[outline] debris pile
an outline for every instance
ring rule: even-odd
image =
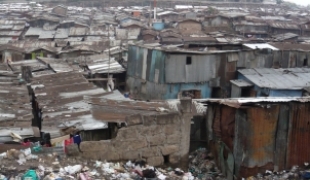
[[[225,178],[221,173],[220,171],[216,166],[212,153],[209,153],[206,148],[201,148],[191,153],[189,159],[190,159],[189,170],[193,175],[199,179],[213,179],[218,178],[216,179],[222,178],[220,179],[225,179]]]
[[[150,166],[143,160],[123,162],[114,162],[86,160],[80,157],[70,157],[53,152],[53,153],[44,152],[43,148],[39,154],[34,147],[21,150],[11,149],[4,153],[0,154],[0,179],[8,179],[12,178],[16,179],[20,178],[31,177],[34,179],[53,180],[58,179],[79,179],[83,180],[96,179],[106,179],[135,180],[150,179],[163,180],[167,179],[186,180],[213,179],[224,179],[214,162],[213,155],[204,148],[199,149],[190,154],[189,172],[185,172],[179,168],[174,169],[170,167],[166,168],[157,168]]]
[[[300,167],[296,165],[291,168],[290,170],[276,171],[272,171],[266,170],[265,173],[259,173],[255,176],[248,177],[246,180],[266,179],[305,179],[310,179],[310,167],[308,162],[304,162],[304,167]],[[243,180],[245,180],[245,179],[244,177]]]
[[[163,180],[168,179],[193,180],[197,179],[189,172],[187,173],[178,168],[174,169],[170,168],[164,169],[147,165],[144,160],[136,161],[120,162],[114,163],[103,161],[96,161],[86,160],[79,157],[63,157],[56,153],[47,153],[43,152],[35,154],[34,147],[21,150],[11,149],[4,153],[0,154],[0,179],[25,179],[30,178],[34,180],[39,179],[47,180],[74,179],[88,180],[93,179],[128,179],[138,180],[147,179],[156,179]]]

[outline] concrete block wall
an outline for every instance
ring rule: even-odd
[[[132,160],[142,159],[147,161],[147,163],[153,166],[158,166],[162,165],[167,161],[171,164],[176,164],[180,167],[180,162],[187,163],[189,148],[191,116],[188,105],[182,101],[181,105],[186,108],[179,113],[169,113],[153,115],[136,115],[127,117],[126,120],[127,126],[118,130],[116,138],[110,140],[96,141],[86,141],[81,143],[81,151],[83,151],[82,155],[86,158],[111,161]],[[191,101],[189,101],[190,105]]]

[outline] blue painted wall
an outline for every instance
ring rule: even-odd
[[[202,84],[200,83],[178,83],[170,84],[166,83],[165,78],[165,61],[167,56],[165,52],[159,50],[153,49],[148,49],[146,64],[147,62],[146,71],[146,84],[144,85],[140,82],[144,81],[142,79],[143,59],[145,51],[143,47],[133,46],[129,46],[128,50],[127,77],[127,84],[129,89],[133,92],[137,90],[140,97],[144,99],[175,99],[178,97],[178,93],[182,91],[193,90],[200,90],[202,98],[207,98],[211,97],[211,89],[209,86],[208,82]],[[158,83],[155,83],[155,71],[157,68],[159,72]],[[145,90],[141,90],[143,85]]]
[[[167,84],[167,91],[164,97],[164,99],[175,99],[178,97],[178,93],[182,91],[193,90],[200,90],[201,92],[201,98],[210,98],[211,96],[211,88],[210,88],[208,83],[203,84],[189,83],[184,84],[184,83],[182,84]]]
[[[156,30],[163,30],[165,26],[165,24],[160,22],[155,22],[157,23],[153,23],[153,28]]]
[[[264,93],[262,93],[267,91],[269,94],[268,98],[269,97],[302,97],[302,90],[285,90],[271,89],[267,89],[261,88],[256,85],[254,85],[254,89],[257,93],[257,96],[255,97],[265,97]],[[240,79],[244,80],[253,84],[253,83],[244,76],[242,74],[238,73],[238,79]]]
[[[269,98],[270,97],[302,97],[302,90],[270,90]]]

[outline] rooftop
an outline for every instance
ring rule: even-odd
[[[263,68],[259,69],[255,68],[256,69],[242,69],[237,71],[244,76],[247,80],[248,81],[256,85],[261,88],[265,88],[283,90],[300,90],[306,87],[310,86],[310,68],[297,68],[279,69],[275,69]]]

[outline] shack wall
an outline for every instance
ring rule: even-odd
[[[233,162],[235,175],[239,178],[252,176],[254,174],[263,173],[267,170],[271,170],[279,171],[290,168],[294,165],[302,166],[305,161],[310,158],[310,151],[307,147],[310,137],[309,119],[310,111],[310,103],[290,102],[286,103],[263,103],[258,106],[247,105],[241,108],[236,108],[224,105],[214,104],[208,104],[207,122],[208,126],[208,138],[210,142],[216,142],[212,144],[224,143],[227,149],[231,149],[233,156],[233,160],[228,160],[222,153],[219,146],[213,145],[214,152],[216,152],[215,157],[224,157],[217,160],[217,164],[223,168],[222,171],[226,173],[229,163]],[[226,166],[219,165],[226,164]]]
[[[179,166],[186,166],[188,159],[190,137],[191,117],[192,119],[191,108],[191,101],[184,102],[180,102],[184,113],[181,114],[177,113],[171,113],[158,115],[139,115],[139,114],[126,117],[126,122],[127,126],[119,129],[115,138],[110,140],[100,141],[85,141],[81,143],[81,149],[85,158],[106,160],[110,161],[133,160],[143,159],[147,161],[148,164],[155,166],[164,165],[164,157],[169,160],[169,163],[178,165]]]

